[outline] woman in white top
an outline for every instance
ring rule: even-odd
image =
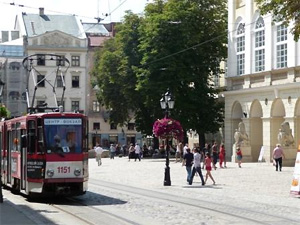
[[[94,149],[95,149],[96,157],[96,161],[98,162],[98,166],[100,166],[102,163],[101,159],[101,155],[103,151],[103,150],[100,145],[101,144],[97,144]]]

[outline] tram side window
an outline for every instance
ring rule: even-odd
[[[45,151],[44,140],[43,128],[41,123],[41,119],[38,119],[38,151],[42,153],[46,152]]]
[[[17,130],[16,135],[16,137],[14,139],[14,144],[16,147],[16,151],[20,151],[21,149],[21,130]]]
[[[28,124],[28,152],[31,153],[35,153],[35,148],[36,132],[36,125],[35,121],[29,121]]]
[[[3,150],[2,143],[2,132],[0,132],[0,155],[2,150]],[[1,158],[0,156],[0,160],[3,160]],[[0,169],[1,169],[1,168],[0,167]]]
[[[17,151],[17,145],[15,144],[16,142],[16,131],[14,130],[12,131],[8,131],[8,149],[11,151]]]

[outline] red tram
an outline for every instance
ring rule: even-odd
[[[54,112],[32,114],[0,122],[1,169],[2,177],[2,184],[11,187],[13,191],[24,193],[30,196],[34,196],[38,194],[43,196],[56,195],[71,196],[84,194],[87,190],[88,174],[88,143],[87,136],[88,128],[87,117],[79,113]]]

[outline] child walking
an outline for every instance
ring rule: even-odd
[[[206,174],[205,185],[209,176],[212,180],[214,185],[215,185],[215,181],[212,176],[211,174],[212,166],[212,161],[210,156],[209,153],[206,153],[205,162]]]

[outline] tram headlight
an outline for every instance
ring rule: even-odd
[[[81,169],[77,168],[74,170],[74,175],[76,176],[80,176],[81,174]]]
[[[53,177],[54,173],[54,170],[52,169],[48,169],[47,172],[47,176],[49,177]]]

